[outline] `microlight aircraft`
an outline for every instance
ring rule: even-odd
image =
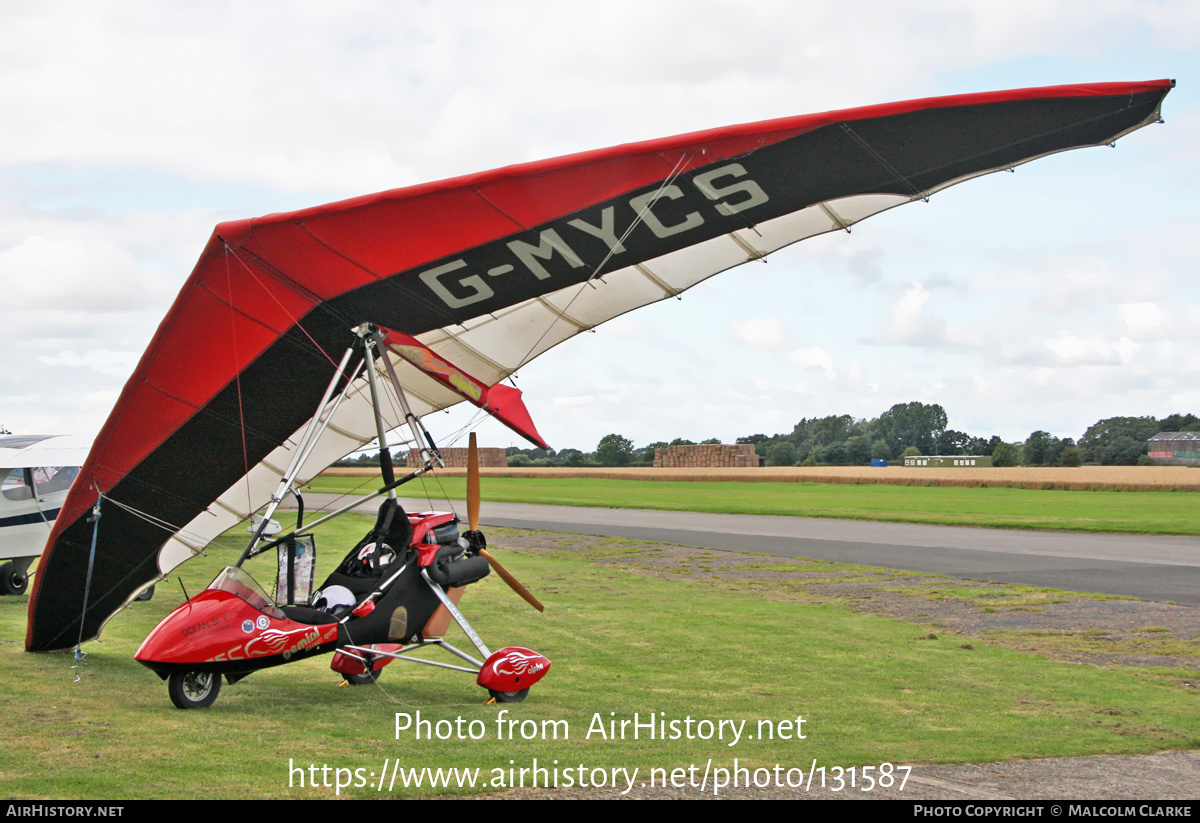
[[[928,197],[949,186],[1069,149],[1106,145],[1157,120],[1172,80],[1049,87],[925,99],[732,126],[510,167],[288,213],[220,224],[108,418],[55,526],[30,601],[26,649],[63,649],[94,637],[131,597],[198,552],[218,535],[304,483],[336,459],[382,437],[378,427],[409,423],[412,444],[435,458],[416,421],[428,413],[468,399],[528,436],[532,425],[502,380],[569,337],[644,305],[672,297],[710,277],[817,234],[845,230],[872,214]],[[221,674],[240,674],[207,659],[186,663],[195,694]],[[370,361],[359,372],[336,359],[358,339],[374,346]],[[237,624],[249,640],[274,645],[270,615]],[[315,623],[318,638],[291,655],[337,649],[327,623]],[[481,571],[471,537],[462,558]],[[414,609],[404,627],[415,632],[425,611]],[[415,531],[439,525],[417,519]]]

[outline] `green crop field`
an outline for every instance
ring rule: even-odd
[[[548,536],[549,548],[522,551],[505,548],[505,531],[496,531],[491,542],[503,559],[548,604],[545,614],[535,613],[492,576],[468,590],[463,607],[490,646],[525,645],[551,657],[554,667],[523,704],[489,705],[470,675],[401,663],[389,665],[376,686],[341,687],[325,656],[261,672],[223,690],[213,708],[184,712],[171,707],[164,683],[131,658],[141,640],[183,598],[178,576],[193,595],[236,555],[246,535],[236,530],[160,584],[154,600],[136,604],[113,619],[79,668],[70,653],[29,654],[22,651],[27,597],[0,597],[0,702],[10,719],[0,773],[6,795],[15,798],[311,798],[405,796],[499,790],[521,779],[521,768],[553,768],[559,782],[603,779],[617,797],[633,768],[640,782],[689,767],[795,769],[880,766],[1153,751],[1200,746],[1195,696],[1178,672],[1071,665],[998,645],[930,635],[927,626],[853,613],[841,604],[808,599],[801,587],[667,578],[634,568],[622,559],[648,550],[605,539],[588,551],[572,551],[572,537]],[[318,556],[327,571],[368,527],[368,517],[348,516],[318,531]],[[476,787],[404,787],[405,769],[455,769]],[[634,715],[665,721],[669,739],[632,739]],[[264,558],[250,571],[267,579],[274,558]]]
[[[545,504],[858,519],[950,525],[1099,532],[1200,535],[1200,493],[1164,491],[1075,491],[993,487],[989,488],[869,484],[770,483],[593,479],[484,477],[482,483],[485,500]],[[411,482],[401,490],[405,496],[463,499],[466,481],[455,476]],[[356,489],[368,492],[373,484],[362,477],[318,477],[308,488],[320,492],[346,493]]]

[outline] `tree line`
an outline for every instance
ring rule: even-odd
[[[896,404],[876,418],[867,420],[844,414],[802,419],[788,432],[771,435],[753,434],[736,438],[737,444],[753,444],[757,454],[772,466],[865,465],[872,459],[898,460],[907,455],[990,455],[995,466],[1031,466],[1130,465],[1149,462],[1146,440],[1162,431],[1200,431],[1200,417],[1190,414],[1173,414],[1160,419],[1152,417],[1112,417],[1095,422],[1076,442],[1072,437],[1060,438],[1041,430],[1033,432],[1023,441],[1007,442],[997,435],[984,437],[949,428],[947,412],[938,404],[910,403]],[[638,447],[628,438],[616,433],[604,436],[591,453],[575,449],[552,450],[508,448],[509,466],[651,466],[656,449],[674,445],[698,445],[682,437]],[[700,444],[721,443],[715,437]]]
[[[1024,441],[1006,442],[995,434],[987,438],[948,428],[948,415],[940,404],[898,403],[872,420],[840,415],[801,419],[790,432],[768,435],[759,433],[736,438],[736,444],[753,444],[756,452],[771,466],[865,465],[872,459],[898,460],[907,455],[990,455],[995,466],[1033,466],[1128,465],[1152,462],[1147,455],[1147,439],[1163,431],[1200,431],[1200,418],[1192,414],[1172,414],[1160,419],[1152,417],[1112,417],[1095,422],[1079,439],[1059,438],[1041,430],[1032,432]],[[592,452],[568,447],[562,450],[508,447],[508,466],[601,466],[652,466],[656,449],[672,445],[700,445],[683,438],[637,446],[628,437],[615,433],[604,436]],[[378,455],[368,453],[336,465],[378,465]],[[699,444],[718,444],[723,441],[713,437]]]

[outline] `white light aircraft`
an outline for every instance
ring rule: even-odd
[[[28,568],[40,556],[70,486],[78,474],[90,448],[90,442],[77,436],[25,435],[0,434],[0,562],[0,594],[23,595],[28,585]]]

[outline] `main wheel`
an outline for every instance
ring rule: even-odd
[[[364,660],[366,671],[361,674],[343,674],[343,678],[346,683],[353,685],[368,685],[377,681],[382,671],[372,668],[376,658],[369,655],[365,655]]]
[[[492,689],[488,689],[490,696],[498,703],[515,703],[523,701],[528,694],[529,688],[527,687],[519,691],[505,692]]]
[[[4,594],[15,595],[24,594],[28,586],[28,575],[23,572],[18,572],[13,562],[8,562],[0,566],[0,589]]]
[[[138,594],[135,598],[135,600],[141,602],[150,601],[154,595],[155,587],[156,586],[152,585]]]
[[[209,672],[188,672],[169,675],[168,690],[172,703],[179,709],[207,708],[215,701],[220,691],[221,675]]]
[[[352,685],[368,685],[377,681],[380,673],[378,670],[368,670],[366,673],[353,675],[347,674],[343,674],[344,681]]]

